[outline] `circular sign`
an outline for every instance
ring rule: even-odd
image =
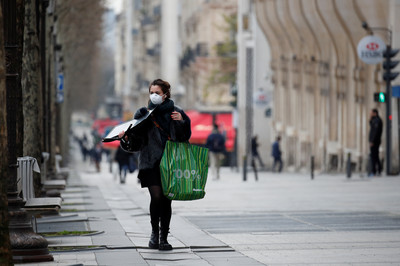
[[[361,39],[358,44],[357,48],[357,52],[359,57],[364,63],[369,64],[376,64],[380,63],[384,59],[383,57],[383,53],[386,49],[386,45],[382,39],[377,36],[371,35],[370,35]]]
[[[254,103],[259,106],[264,106],[268,104],[269,103],[269,99],[267,93],[261,90],[254,93]]]

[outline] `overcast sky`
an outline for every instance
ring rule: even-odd
[[[106,0],[106,6],[110,8],[114,9],[114,10],[116,14],[120,13],[122,8],[122,4],[123,0]]]

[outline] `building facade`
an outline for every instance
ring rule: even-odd
[[[236,0],[225,1],[221,0],[208,1],[204,0],[185,1],[177,0],[164,1],[160,0],[151,0],[147,1],[139,0],[132,1],[124,0],[123,10],[118,19],[119,43],[116,58],[116,90],[124,95],[126,109],[134,109],[145,104],[148,99],[148,85],[154,78],[162,78],[170,82],[172,89],[172,97],[182,108],[201,109],[212,111],[231,111],[233,98],[230,91],[234,85],[234,76],[236,75],[235,30],[230,28],[236,20],[237,5]],[[230,79],[224,81],[224,74],[231,75]]]
[[[137,0],[133,1],[129,0],[124,0],[122,11],[119,15],[117,23],[117,40],[115,76],[116,82],[116,92],[123,98],[126,117],[131,119],[133,112],[140,107],[146,105],[148,98],[148,89],[149,83],[161,74],[161,69],[160,65],[161,57],[161,0],[153,0],[149,1]]]
[[[180,1],[181,9],[179,27],[179,32],[181,44],[180,63],[180,72],[181,82],[186,91],[185,105],[193,107],[200,110],[217,111],[227,111],[232,110],[231,102],[233,101],[231,90],[235,83],[236,69],[236,51],[235,34],[236,28],[232,27],[232,23],[236,23],[237,4],[235,0],[217,0],[211,1],[197,0],[195,1]]]
[[[354,170],[365,171],[367,166],[369,151],[368,133],[369,129],[369,116],[371,109],[377,108],[384,123],[384,130],[380,152],[382,158],[386,162],[386,139],[388,127],[391,133],[390,160],[392,173],[398,172],[399,168],[398,100],[391,98],[392,123],[391,128],[386,119],[386,104],[374,102],[373,96],[375,92],[385,91],[385,84],[382,78],[382,64],[366,65],[357,56],[357,43],[369,33],[361,26],[364,21],[372,28],[373,34],[379,36],[388,44],[389,42],[387,32],[373,28],[386,28],[392,32],[392,47],[400,47],[400,19],[397,15],[400,10],[400,0],[385,0],[351,1],[329,0],[320,1],[308,0],[295,1],[283,0],[257,0],[253,2],[253,10],[271,49],[269,66],[272,71],[272,81],[274,85],[272,126],[273,134],[282,136],[283,141],[282,146],[284,159],[287,169],[298,170],[310,168],[311,157],[314,157],[316,168],[322,171],[344,171],[349,158]],[[245,16],[241,15],[242,23]],[[398,78],[393,84],[399,83]]]
[[[259,146],[258,152],[264,163],[268,166],[272,165],[271,150],[271,140],[275,137],[272,128],[272,120],[271,113],[273,104],[274,88],[274,84],[272,84],[272,71],[269,64],[271,60],[271,51],[270,46],[256,18],[255,7],[251,1],[243,0],[238,0],[238,27],[236,40],[238,48],[237,57],[238,62],[237,69],[237,107],[235,111],[235,122],[238,134],[237,139],[237,160],[240,166],[246,165],[250,165],[251,147],[251,138],[257,135]]]

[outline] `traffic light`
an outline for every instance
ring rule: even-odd
[[[382,92],[376,92],[378,93],[374,93],[374,101],[377,102],[385,103],[386,101],[386,94]]]
[[[383,56],[385,59],[385,60],[382,65],[384,70],[385,70],[383,74],[383,79],[387,82],[389,82],[395,79],[399,74],[399,72],[392,72],[391,70],[396,67],[399,63],[399,61],[397,60],[391,60],[392,57],[396,56],[396,55],[399,51],[399,49],[392,49],[391,46],[388,45],[384,53],[383,51]]]

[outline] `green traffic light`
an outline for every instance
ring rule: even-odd
[[[382,92],[379,93],[379,99],[378,97],[379,101],[380,102],[384,103],[385,101],[385,94]]]

